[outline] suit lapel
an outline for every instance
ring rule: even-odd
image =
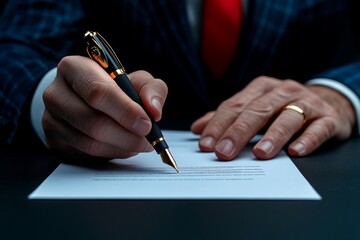
[[[228,96],[242,88],[251,80],[260,75],[267,74],[271,64],[278,49],[280,43],[283,38],[289,23],[294,15],[297,7],[303,1],[262,0],[256,0],[252,1],[248,1],[247,18],[244,25],[237,61],[232,66],[232,72],[226,80],[230,82],[228,88],[233,92],[228,92]],[[145,1],[145,7],[151,22],[156,26],[163,42],[174,60],[174,63],[180,68],[183,75],[182,79],[191,87],[197,91],[205,103],[210,103],[203,65],[199,55],[198,48],[192,38],[191,32],[187,17],[185,1],[179,1],[159,0],[157,1]]]
[[[166,47],[170,52],[175,62],[173,63],[180,67],[183,74],[183,80],[187,82],[190,86],[198,92],[204,102],[209,103],[206,86],[203,74],[203,67],[200,59],[199,58],[198,49],[193,38],[192,37],[190,28],[187,17],[185,1],[178,1],[161,0],[157,1],[147,1],[147,6],[151,20],[156,25]]]
[[[260,75],[266,74],[277,51],[279,45],[293,14],[295,1],[260,0],[249,1],[248,11],[246,23],[243,31],[244,31],[239,54],[239,60],[236,64],[239,70],[236,79],[235,88],[238,89],[243,87],[254,78]]]

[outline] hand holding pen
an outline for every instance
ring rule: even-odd
[[[115,53],[112,48],[108,43],[99,33],[93,32],[88,31],[85,35],[85,40],[87,45],[86,50],[90,58],[99,64],[110,76],[115,81],[122,91],[124,91],[131,99],[137,103],[142,107],[144,106],[140,97],[127,75],[123,66]],[[164,163],[169,165],[173,167],[177,172],[178,170],[177,165],[162,134],[160,129],[154,120],[150,118],[152,125],[150,132],[145,136],[151,144],[159,155]]]
[[[43,96],[45,108],[42,120],[45,141],[48,148],[70,155],[75,155],[75,160],[79,157],[98,157],[107,159],[118,158],[127,158],[142,152],[149,152],[154,149],[144,136],[150,132],[152,123],[148,115],[140,105],[132,100],[123,92],[119,88],[114,80],[102,68],[99,64],[87,57],[79,56],[67,56],[62,59],[55,70],[49,74],[53,81],[45,90]],[[161,111],[167,95],[167,87],[164,82],[153,77],[145,71],[137,71],[129,74],[132,83],[139,94],[148,112],[157,122],[161,117]]]

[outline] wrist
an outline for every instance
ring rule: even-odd
[[[338,91],[330,87],[322,85],[308,85],[307,88],[321,98],[328,104],[331,105],[340,116],[344,116],[344,120],[348,121],[348,123],[351,127],[353,131],[354,130],[356,126],[356,112],[354,107],[352,103],[345,95]]]

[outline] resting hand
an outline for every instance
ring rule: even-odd
[[[45,107],[42,123],[48,148],[73,153],[80,153],[81,155],[108,158],[125,158],[135,155],[140,152],[154,150],[144,136],[151,130],[151,122],[144,110],[127,96],[117,85],[113,79],[99,66],[93,61],[87,58],[79,56],[71,56],[63,58],[58,65],[56,78],[53,82],[45,91],[43,96]],[[163,81],[154,78],[148,73],[144,71],[138,71],[128,75],[140,96],[146,109],[157,122],[161,117],[162,109],[167,93],[167,87]]]
[[[193,132],[201,135],[199,146],[202,151],[214,151],[218,158],[224,160],[234,159],[248,142],[265,127],[269,126],[262,138],[253,148],[254,155],[259,159],[270,159],[277,155],[282,148],[289,142],[288,153],[293,156],[304,156],[311,153],[327,140],[332,139],[342,140],[348,138],[352,133],[355,123],[355,112],[350,102],[338,92],[324,86],[305,86],[293,80],[280,80],[268,77],[259,77],[254,80],[244,89],[222,103],[216,111],[210,112],[194,122],[191,127]],[[303,110],[304,115],[292,109],[283,110],[286,105],[293,105]]]

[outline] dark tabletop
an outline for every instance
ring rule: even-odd
[[[28,200],[27,197],[59,164],[57,157],[49,154],[17,151],[0,147],[0,239],[48,239],[196,239],[342,239],[360,239],[360,137],[341,144],[328,145],[309,157],[292,159],[304,176],[322,197],[322,201],[286,200],[210,200],[45,200]]]

